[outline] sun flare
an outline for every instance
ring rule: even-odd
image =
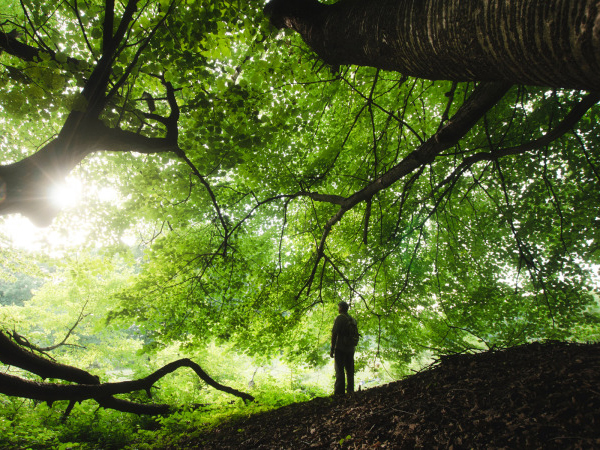
[[[80,201],[82,194],[82,187],[81,182],[77,179],[72,178],[67,180],[63,183],[54,185],[50,190],[49,195],[51,202],[62,209],[76,206]]]

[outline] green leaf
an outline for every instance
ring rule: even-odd
[[[66,63],[68,58],[67,54],[63,52],[57,52],[55,56],[56,60],[60,63]]]

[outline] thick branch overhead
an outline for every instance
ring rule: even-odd
[[[426,79],[464,81],[499,81],[514,84],[524,84],[587,90],[600,90],[600,32],[597,24],[600,20],[600,9],[596,0],[488,0],[484,1],[456,0],[425,0],[417,2],[406,0],[341,0],[332,5],[324,5],[315,0],[273,0],[267,4],[265,11],[277,28],[290,28],[298,32],[309,46],[328,64],[369,66]]]

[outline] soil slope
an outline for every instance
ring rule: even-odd
[[[552,342],[530,344],[499,351],[444,357],[430,368],[403,380],[340,398],[318,398],[305,403],[295,404],[233,423],[226,424],[193,442],[182,442],[178,448],[236,449],[362,448],[425,449],[499,448],[518,449],[538,448],[551,449],[600,448],[600,344],[572,344]]]

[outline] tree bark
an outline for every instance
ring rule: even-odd
[[[21,347],[2,332],[0,332],[0,362],[17,367],[39,376],[43,379],[52,378],[58,378],[67,381],[83,384],[99,384],[99,378],[81,369],[51,361]]]
[[[0,361],[5,364],[15,366],[46,379],[51,378],[74,382],[79,384],[65,384],[49,383],[27,380],[16,376],[0,373],[0,394],[45,401],[51,404],[56,401],[67,400],[74,402],[92,399],[103,407],[138,414],[167,414],[173,409],[168,405],[155,404],[151,405],[141,404],[115,398],[114,395],[129,393],[144,389],[150,396],[150,390],[156,382],[166,375],[182,367],[189,367],[206,383],[216,389],[241,398],[245,401],[254,401],[253,396],[216,382],[196,363],[188,359],[181,359],[170,363],[141,379],[111,383],[100,383],[99,378],[81,369],[51,361],[26,350],[7,337],[4,333],[0,332]]]
[[[305,42],[328,64],[370,66],[427,79],[444,79],[458,81],[494,81],[594,91],[600,90],[600,0],[342,0],[332,5],[323,5],[314,0],[272,0],[264,9],[273,24],[279,28],[290,28],[300,33]]]

